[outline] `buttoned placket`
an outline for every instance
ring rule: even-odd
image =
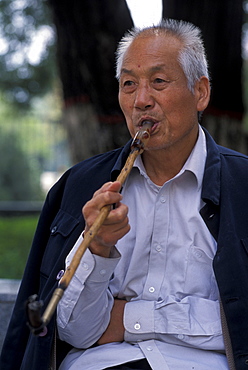
[[[143,299],[154,300],[158,300],[164,276],[166,256],[166,245],[168,237],[169,223],[169,203],[168,201],[170,185],[169,183],[163,186],[158,192],[156,199],[156,203],[154,209],[154,220],[149,261],[148,272],[144,288]]]

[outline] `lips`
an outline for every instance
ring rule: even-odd
[[[142,117],[139,121],[139,125],[138,123],[139,128],[144,127],[142,126],[147,125],[149,127],[150,131],[151,134],[154,131],[158,124],[158,120],[157,122],[154,118],[150,117]]]

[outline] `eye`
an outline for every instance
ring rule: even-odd
[[[156,78],[154,81],[154,83],[159,83],[157,84],[161,83],[165,83],[166,81],[165,80],[160,78]]]
[[[161,78],[158,77],[154,79],[152,83],[155,89],[160,90],[161,90],[167,87],[167,86],[169,82],[168,80]]]
[[[126,87],[131,86],[135,83],[133,81],[129,80],[123,82],[123,86],[128,86]]]
[[[121,88],[123,92],[128,93],[130,93],[134,91],[136,85],[134,81],[126,79],[126,80],[121,81],[120,85],[120,89]]]

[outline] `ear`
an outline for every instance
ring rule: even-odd
[[[204,76],[202,76],[199,81],[196,82],[195,89],[195,94],[197,101],[197,109],[200,113],[200,111],[204,111],[208,105],[210,98],[210,84],[208,78]]]

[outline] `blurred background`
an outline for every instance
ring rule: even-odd
[[[248,27],[247,23],[248,1],[232,0],[100,0],[0,0],[0,279],[21,279],[40,211],[48,190],[68,167],[90,156],[123,145],[129,137],[123,117],[118,105],[118,84],[115,78],[115,52],[117,43],[126,31],[132,27],[155,24],[162,18],[168,17],[192,22],[201,28],[205,42],[209,63],[212,87],[212,96],[210,104],[204,115],[202,123],[220,144],[248,154],[248,118],[246,112],[248,89]]]

